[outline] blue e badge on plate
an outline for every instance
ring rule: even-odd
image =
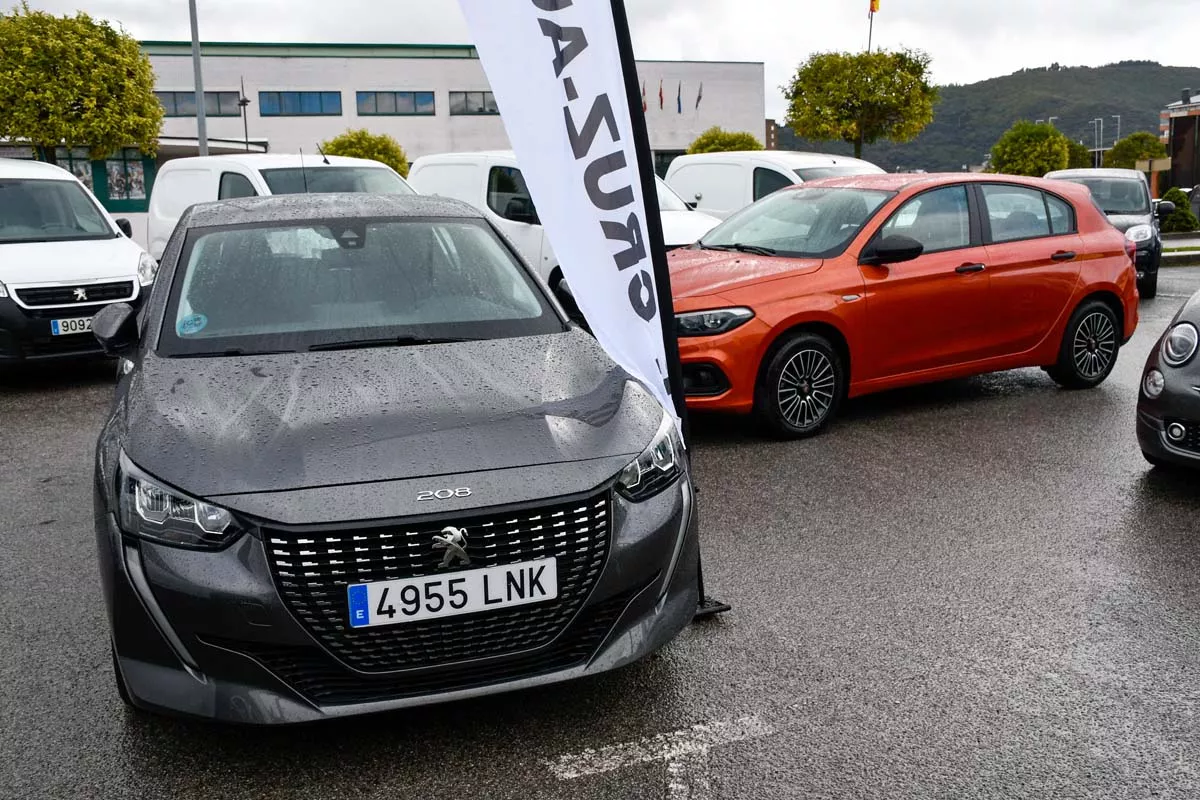
[[[350,622],[352,627],[359,627],[366,626],[369,622],[369,611],[368,586],[359,584],[348,586],[348,603],[350,610]]]
[[[183,336],[196,334],[202,331],[207,325],[208,320],[206,316],[202,314],[193,314],[180,319],[177,325],[177,331],[179,335]]]

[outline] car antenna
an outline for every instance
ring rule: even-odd
[[[318,150],[321,155],[323,159],[323,163],[328,166],[330,163],[327,156],[324,151],[321,145],[319,143],[317,146]]]
[[[309,193],[303,150],[303,149],[299,147],[300,161],[304,190],[305,195]]]

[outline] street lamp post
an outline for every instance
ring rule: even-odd
[[[199,36],[196,0],[189,0],[189,5],[191,32],[197,120],[198,154],[204,156],[209,155],[207,133],[206,106],[202,74],[200,41]]]
[[[1116,120],[1116,136],[1114,142],[1120,141],[1120,137],[1121,115],[1112,115]]]
[[[1047,122],[1052,126],[1054,125],[1054,121],[1058,119],[1058,117],[1056,116],[1049,116]]]

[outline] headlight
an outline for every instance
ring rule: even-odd
[[[747,308],[731,308],[706,311],[682,313],[676,316],[677,335],[681,337],[698,337],[716,335],[728,332],[746,323],[754,317],[753,311]]]
[[[1143,390],[1145,395],[1151,399],[1156,399],[1161,396],[1165,388],[1165,377],[1160,371],[1153,369],[1146,374],[1143,383]]]
[[[1126,231],[1125,235],[1128,240],[1137,243],[1142,243],[1151,240],[1154,234],[1152,226],[1144,224],[1139,224],[1131,227]]]
[[[174,546],[197,549],[220,549],[242,533],[229,511],[189,497],[161,485],[139,469],[122,453],[118,473],[119,511],[121,526],[126,533]]]
[[[158,262],[146,253],[142,253],[139,260],[138,269],[138,274],[139,280],[142,286],[146,286],[152,283],[155,279],[158,268]]]
[[[6,288],[3,283],[0,283],[0,298],[8,298],[8,292]]]
[[[1187,322],[1175,325],[1167,335],[1163,342],[1162,351],[1163,360],[1171,367],[1181,367],[1188,363],[1195,355],[1200,344],[1200,334],[1195,325]]]
[[[651,443],[641,455],[622,470],[617,480],[617,488],[628,499],[639,502],[654,496],[672,484],[683,472],[685,454],[675,421],[670,414],[664,413],[663,421]]]

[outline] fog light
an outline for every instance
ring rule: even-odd
[[[1163,392],[1165,388],[1165,377],[1158,369],[1152,369],[1146,374],[1143,385],[1143,389],[1146,396],[1152,399],[1158,398]]]
[[[1187,434],[1185,426],[1179,423],[1171,423],[1167,428],[1167,435],[1170,440],[1174,442],[1180,442],[1184,440]]]

